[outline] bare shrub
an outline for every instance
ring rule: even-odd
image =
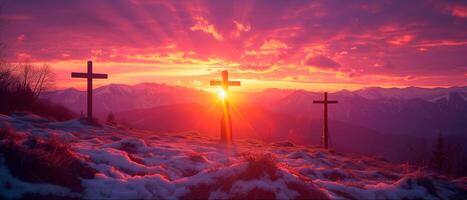
[[[0,126],[0,140],[7,139],[7,141],[15,141],[23,139],[23,136],[19,135],[14,133],[11,127],[7,126]]]
[[[29,63],[20,63],[15,67],[17,70],[17,75],[18,79],[17,88],[19,90],[29,90],[34,96],[39,97],[42,92],[52,88],[54,84],[55,75],[51,69],[50,65],[45,64],[40,67],[33,65]]]
[[[188,156],[189,160],[196,163],[206,163],[207,161],[207,160],[202,154],[195,152],[186,153],[188,154]]]
[[[60,104],[56,104],[44,99],[38,99],[35,104],[31,109],[30,111],[36,114],[47,118],[51,118],[55,120],[62,121],[73,119],[77,117],[77,114],[71,111],[71,110],[64,106]]]
[[[114,114],[112,113],[114,112],[109,112],[107,116],[106,123],[107,124],[113,126],[117,125],[117,122]]]
[[[267,154],[259,154],[243,153],[242,156],[248,163],[247,169],[243,172],[239,174],[232,176],[220,177],[216,180],[214,184],[203,184],[190,187],[190,192],[186,195],[180,199],[191,199],[192,197],[196,197],[200,199],[208,199],[212,191],[221,190],[227,192],[231,189],[233,183],[239,180],[249,180],[262,178],[265,174],[269,174],[270,179],[275,179],[277,170],[277,163],[274,157]],[[275,197],[275,194],[268,191],[261,190],[253,190],[246,194],[237,194],[231,199],[268,199],[271,197]]]
[[[9,141],[0,146],[0,152],[5,158],[6,164],[12,175],[24,181],[39,183],[48,183],[63,186],[69,188],[73,191],[78,192],[84,189],[81,183],[81,178],[88,179],[94,178],[95,170],[79,160],[71,148],[69,144],[62,141],[54,137],[47,139],[39,138],[35,136],[31,136],[21,141],[13,138],[4,138]],[[10,135],[13,133],[7,133],[3,135]]]
[[[278,179],[278,175],[277,170],[278,172],[277,162],[276,158],[271,154],[268,153],[264,154],[243,153],[242,155],[245,160],[247,161],[248,165],[247,170],[242,174],[239,176],[243,179],[248,180],[261,178],[262,176],[266,175],[272,180]]]
[[[25,111],[29,112],[57,120],[68,120],[74,118],[76,115],[68,109],[63,106],[52,103],[48,101],[39,99],[40,94],[44,91],[50,89],[53,85],[54,75],[51,70],[50,66],[46,65],[39,67],[26,63],[19,64],[15,66],[0,62],[0,97],[0,113],[10,114],[16,111]]]

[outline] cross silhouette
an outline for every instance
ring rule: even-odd
[[[336,104],[339,102],[337,101],[332,101],[328,100],[327,96],[327,92],[324,92],[324,101],[322,100],[317,100],[313,101],[313,103],[320,104],[324,104],[324,124],[322,140],[323,139],[324,148],[328,148],[328,127],[328,104]]]
[[[72,72],[71,75],[72,78],[86,78],[87,80],[87,119],[90,123],[92,120],[92,88],[93,88],[92,84],[92,80],[95,79],[107,79],[109,75],[105,74],[99,74],[93,73],[92,66],[92,61],[88,61],[87,64],[87,73]]]
[[[221,141],[226,143],[230,143],[232,140],[232,134],[231,117],[230,113],[228,99],[223,97],[222,101],[223,107],[223,114],[221,120]],[[224,93],[228,96],[228,92],[229,86],[240,86],[242,82],[238,81],[229,81],[228,76],[228,71],[222,71],[222,81],[210,81],[210,85],[213,86],[222,86],[223,88]]]

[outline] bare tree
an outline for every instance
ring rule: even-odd
[[[444,168],[445,168],[445,162],[447,157],[446,152],[443,135],[442,137],[441,133],[440,133],[437,140],[435,149],[434,149],[431,162],[432,166],[437,172],[442,173]]]
[[[11,67],[6,64],[8,63],[2,62],[0,60],[0,90],[10,90],[16,81],[16,79],[13,75],[13,71]]]
[[[29,63],[21,63],[16,66],[16,70],[18,71],[18,77],[19,79],[18,84],[18,89],[23,90],[23,91],[28,90],[34,94],[34,96],[39,97],[42,92],[47,90],[53,87],[55,75],[51,69],[50,65],[45,64],[41,67],[38,67]]]
[[[40,94],[44,91],[51,89],[53,86],[55,78],[55,75],[52,70],[50,66],[46,64],[45,63],[42,67],[38,68],[37,74],[35,80],[33,80],[33,84],[34,86],[32,89],[35,96],[40,96]]]
[[[110,125],[114,125],[118,124],[116,122],[115,114],[114,116],[113,112],[109,112],[107,116],[107,118],[106,123]]]

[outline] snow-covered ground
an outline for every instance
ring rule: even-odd
[[[0,127],[11,127],[15,134],[26,136],[32,135],[45,138],[57,137],[70,144],[77,157],[97,171],[93,179],[80,179],[84,190],[77,192],[65,187],[48,183],[30,183],[13,176],[0,151],[0,198],[20,198],[24,194],[35,194],[73,197],[87,199],[253,199],[413,199],[467,199],[466,178],[455,180],[414,169],[406,165],[396,165],[373,158],[324,150],[305,146],[298,146],[289,142],[265,143],[254,140],[238,140],[231,146],[220,145],[217,138],[206,137],[198,133],[157,133],[139,130],[125,130],[108,126],[96,127],[84,125],[78,120],[63,122],[52,122],[33,115],[20,115],[10,116],[0,115]]]

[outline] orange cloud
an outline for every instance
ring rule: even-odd
[[[219,40],[223,40],[223,36],[219,33],[217,31],[214,26],[215,25],[209,24],[209,22],[207,20],[202,17],[194,17],[194,19],[196,22],[196,24],[189,28],[193,31],[202,31],[211,34],[215,39]]]
[[[260,48],[260,50],[272,50],[288,48],[288,46],[284,43],[278,40],[268,40],[263,43],[263,44]]]
[[[267,40],[260,46],[259,50],[260,54],[269,55],[277,55],[281,53],[281,51],[286,49],[289,48],[288,45],[281,41],[272,39],[273,40]]]
[[[86,61],[91,58],[96,64],[96,68],[112,75],[111,82],[134,83],[145,81],[153,81],[169,83],[179,79],[193,87],[193,79],[203,82],[211,79],[210,75],[218,76],[217,70],[226,69],[246,80],[262,79],[267,82],[259,82],[264,87],[288,86],[311,87],[314,83],[327,84],[339,83],[340,87],[372,84],[388,86],[392,84],[421,85],[465,85],[465,54],[467,47],[465,33],[466,5],[458,6],[441,2],[434,3],[430,1],[413,4],[395,1],[389,4],[377,2],[363,5],[358,2],[348,2],[348,6],[342,7],[341,2],[283,2],[260,1],[253,3],[218,1],[198,1],[194,4],[187,1],[136,1],[112,1],[113,7],[105,1],[98,1],[90,8],[85,2],[77,1],[44,2],[40,4],[24,4],[15,0],[6,4],[0,20],[11,21],[4,24],[5,28],[1,31],[6,44],[5,58],[12,62],[28,61],[49,63],[59,71],[60,83],[76,83],[69,76],[71,61],[77,61],[76,69],[85,70]],[[58,12],[48,12],[44,16],[44,11],[58,8],[58,4],[63,7],[73,8],[67,16]],[[410,81],[404,81],[408,74],[417,77]],[[294,83],[280,82],[284,79]],[[410,15],[419,12],[423,14]]]

